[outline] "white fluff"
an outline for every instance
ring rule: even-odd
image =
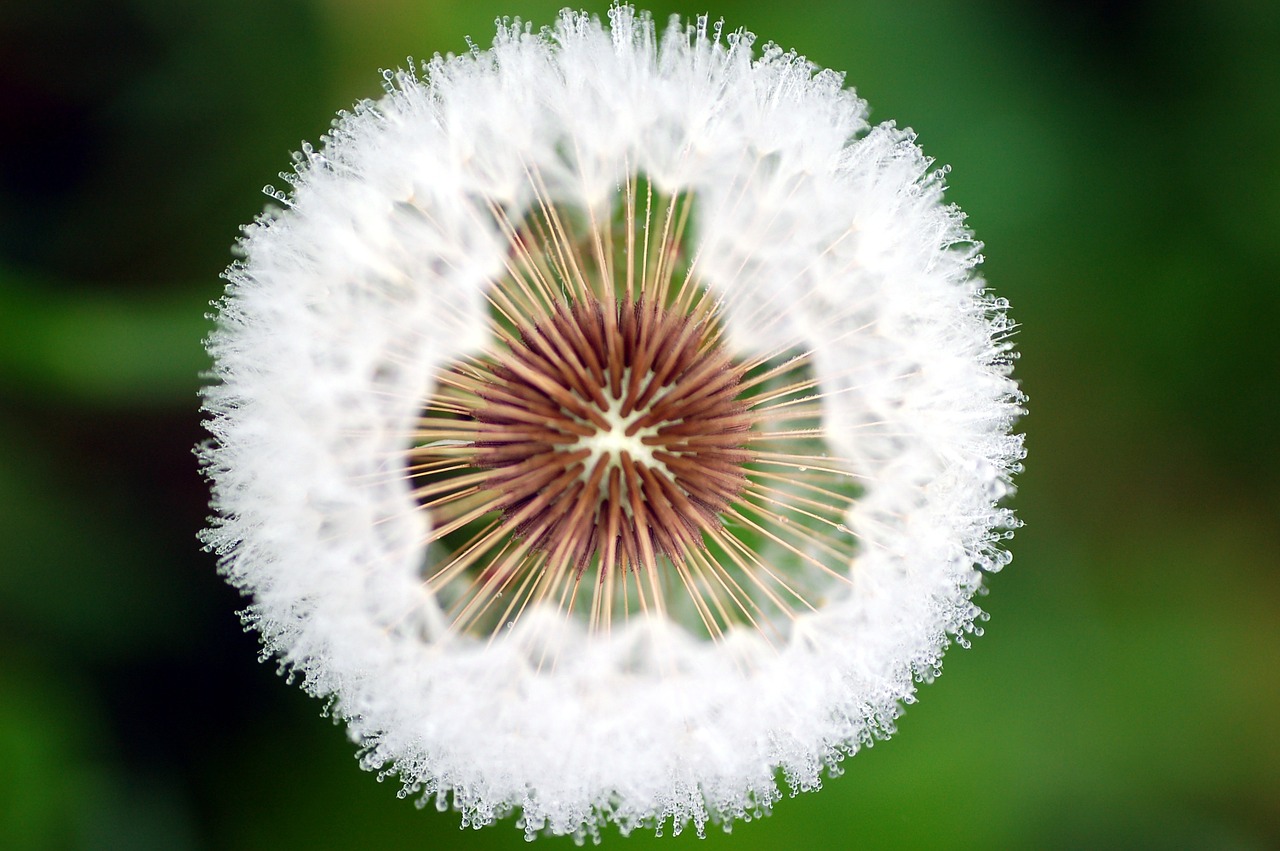
[[[825,770],[891,728],[919,682],[935,676],[949,641],[975,631],[981,571],[997,571],[1009,558],[999,543],[1017,523],[1001,502],[1023,451],[1010,431],[1022,399],[1009,375],[1011,326],[974,271],[978,248],[910,131],[865,124],[865,105],[832,73],[771,45],[756,54],[751,34],[673,21],[664,33],[630,6],[616,6],[608,24],[566,10],[552,30],[502,22],[492,50],[429,61],[422,72],[388,75],[387,95],[341,115],[319,149],[303,147],[285,206],[247,227],[209,345],[217,381],[204,392],[213,441],[200,452],[217,513],[204,537],[229,581],[253,598],[246,617],[270,654],[345,721],[368,769],[399,775],[407,791],[459,809],[466,823],[482,825],[519,808],[525,833],[596,835],[602,823],[680,829],[753,816],[779,799],[778,770],[793,789],[814,789]],[[408,435],[439,367],[485,343],[483,288],[501,273],[506,242],[485,210],[493,202],[518,213],[530,205],[529,164],[535,164],[553,198],[585,208],[607,206],[629,174],[642,173],[664,190],[690,192],[698,200],[695,240],[704,279],[723,302],[731,344],[745,353],[790,344],[813,352],[826,397],[825,423],[832,452],[854,460],[867,488],[846,519],[861,548],[850,570],[853,589],[799,620],[781,648],[744,629],[716,644],[650,618],[601,636],[551,613],[531,612],[494,644],[444,633],[438,608],[419,582],[426,521],[399,473]],[[530,645],[555,650],[555,668],[538,670]]]

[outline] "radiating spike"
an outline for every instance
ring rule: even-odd
[[[585,622],[589,629],[609,631],[616,620],[679,609],[688,626],[717,641],[736,624],[759,630],[772,642],[778,635],[777,619],[814,606],[808,595],[814,582],[775,568],[764,549],[786,551],[812,574],[842,575],[855,543],[842,525],[853,481],[841,461],[821,454],[821,395],[805,356],[784,350],[738,360],[726,347],[718,303],[699,282],[684,242],[690,220],[688,200],[657,195],[648,181],[628,180],[620,205],[625,231],[614,237],[615,220],[565,211],[550,200],[540,175],[529,173],[537,197],[527,218],[513,222],[498,204],[490,210],[510,246],[505,276],[488,292],[493,340],[486,349],[443,368],[414,428],[413,463],[403,474],[430,520],[433,560],[423,579],[432,592],[450,595],[446,609],[455,630],[495,634],[532,606],[549,606]]]

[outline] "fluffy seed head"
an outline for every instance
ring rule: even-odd
[[[246,617],[273,655],[348,724],[366,766],[480,825],[519,809],[525,833],[594,835],[606,821],[628,830],[749,817],[778,800],[777,771],[794,790],[816,787],[822,771],[891,727],[918,680],[934,676],[947,643],[978,631],[972,595],[1009,558],[998,544],[1017,523],[1000,502],[1022,454],[1005,310],[974,275],[978,249],[909,131],[865,125],[865,107],[835,76],[771,45],[756,56],[751,34],[674,21],[662,36],[648,16],[615,5],[608,25],[567,11],[551,30],[501,23],[493,48],[387,75],[386,96],[341,116],[319,150],[304,145],[282,205],[248,228],[210,341],[217,381],[204,392],[213,441],[200,452],[217,512],[205,537],[229,580],[253,597]]]

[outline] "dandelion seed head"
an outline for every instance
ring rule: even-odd
[[[214,518],[204,536],[227,579],[251,597],[246,620],[280,664],[346,723],[365,767],[479,826],[516,812],[524,832],[596,836],[602,824],[678,831],[762,815],[789,789],[811,790],[850,753],[888,733],[919,682],[937,675],[946,646],[974,632],[981,578],[1009,561],[1002,539],[1018,523],[1004,504],[1023,446],[1011,430],[1023,400],[1010,375],[1012,326],[975,271],[980,250],[910,130],[865,123],[866,107],[836,74],[704,18],[660,30],[648,16],[617,4],[606,23],[568,10],[547,30],[501,21],[493,46],[386,74],[386,95],[341,115],[321,145],[300,151],[285,206],[247,227],[209,343],[217,380],[203,394],[213,441],[199,453],[213,489]]]

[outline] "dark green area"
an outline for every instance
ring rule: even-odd
[[[985,274],[1021,323],[1018,374],[1030,399],[1014,565],[990,581],[988,634],[948,657],[945,673],[904,716],[898,736],[852,758],[823,791],[781,801],[772,817],[709,836],[707,847],[1014,848],[1269,848],[1280,844],[1280,447],[1275,422],[1280,410],[1280,248],[1280,6],[1260,0],[1109,4],[1002,0],[785,4],[725,1],[712,12],[846,73],[880,119],[916,127],[927,152],[953,167],[950,193],[986,244]],[[6,114],[0,149],[0,848],[202,849],[524,847],[513,825],[459,833],[456,814],[419,811],[355,766],[353,745],[319,716],[321,706],[276,678],[234,616],[239,603],[194,541],[208,500],[190,451],[201,436],[196,397],[209,309],[240,224],[251,220],[300,141],[319,137],[336,109],[380,92],[377,68],[487,40],[496,14],[519,14],[548,23],[559,4],[334,0],[189,4],[146,0],[14,1],[0,8],[0,79]],[[654,14],[701,11],[662,2]]]

